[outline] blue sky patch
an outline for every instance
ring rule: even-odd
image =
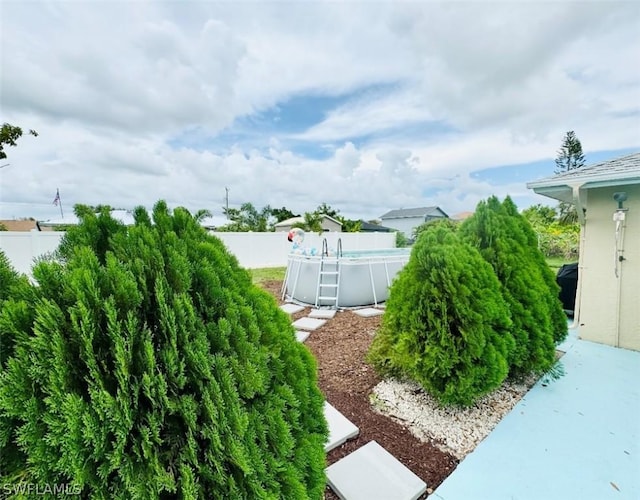
[[[352,101],[356,101],[366,96],[376,97],[387,93],[396,88],[396,84],[382,84],[366,86],[340,94],[316,93],[311,92],[302,94],[295,94],[288,98],[267,109],[241,119],[233,126],[245,130],[259,130],[263,132],[290,134],[302,133],[325,120],[332,110],[339,108]]]
[[[168,140],[167,144],[174,149],[187,148],[199,151],[207,150],[221,155],[236,147],[245,150],[256,150],[267,152],[274,138],[278,140],[283,149],[291,151],[295,154],[315,160],[323,160],[332,156],[336,148],[343,146],[345,142],[351,141],[360,145],[388,136],[389,131],[382,131],[374,133],[341,138],[340,143],[309,141],[291,138],[323,122],[332,111],[352,101],[357,101],[369,96],[373,99],[392,90],[396,86],[391,84],[369,86],[338,95],[312,93],[295,95],[265,110],[236,119],[232,125],[214,136],[199,127],[188,129]],[[407,139],[414,135],[423,136],[426,128],[437,128],[441,131],[443,124],[432,124],[410,125],[391,130],[391,135]]]
[[[469,174],[474,179],[487,182],[493,184],[501,185],[522,182],[529,182],[554,175],[556,167],[555,164],[555,157],[544,160],[521,164],[516,164],[500,166],[476,171]],[[585,165],[591,165],[635,152],[636,150],[632,148],[627,149],[609,150],[585,153]]]

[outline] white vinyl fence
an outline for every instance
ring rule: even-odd
[[[287,232],[264,233],[244,232],[240,233],[222,232],[211,232],[222,240],[230,252],[235,255],[241,265],[246,268],[283,267],[287,265],[287,256],[293,245],[287,241]],[[60,232],[37,231],[27,232],[10,232],[0,231],[0,249],[5,253],[15,269],[19,272],[30,275],[30,271],[35,259],[56,249],[64,233]],[[322,239],[326,238],[329,249],[336,249],[338,240],[341,239],[343,251],[351,251],[395,248],[395,233],[346,233],[329,232],[321,234],[307,233],[301,246],[310,249],[315,248],[319,253],[322,248]]]
[[[14,269],[19,272],[31,276],[31,269],[35,259],[56,250],[60,242],[63,232],[51,232],[47,231],[41,232],[37,231],[27,232],[0,231],[0,250],[4,252]]]

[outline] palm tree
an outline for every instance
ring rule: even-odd
[[[323,228],[321,224],[322,220],[322,215],[314,212],[305,212],[304,217],[304,221],[293,224],[292,228],[293,227],[298,227],[306,231],[311,232],[323,233]]]
[[[212,217],[212,213],[210,210],[206,209],[200,209],[194,214],[193,218],[196,223],[201,224],[203,220],[209,217]]]

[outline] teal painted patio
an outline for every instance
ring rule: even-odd
[[[545,385],[540,380],[476,449],[462,461],[455,471],[429,497],[440,500],[607,500],[640,500],[640,352],[625,350],[576,339],[576,331],[571,331],[569,338],[559,349],[567,351],[562,360],[566,374],[562,377]]]

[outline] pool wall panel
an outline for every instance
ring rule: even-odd
[[[338,307],[356,307],[374,304],[386,301],[388,297],[389,286],[397,274],[408,261],[410,255],[375,256],[369,256],[361,258],[344,258],[340,260],[340,279]],[[289,259],[286,286],[286,293],[289,298],[300,302],[315,305],[318,286],[318,280],[321,262],[320,258],[292,255]],[[323,267],[325,271],[335,271],[335,262],[331,260],[325,260]],[[323,287],[320,296],[334,296],[335,288]],[[319,306],[335,306],[335,300],[321,299],[317,302]],[[335,276],[325,274],[322,284],[335,283]]]

